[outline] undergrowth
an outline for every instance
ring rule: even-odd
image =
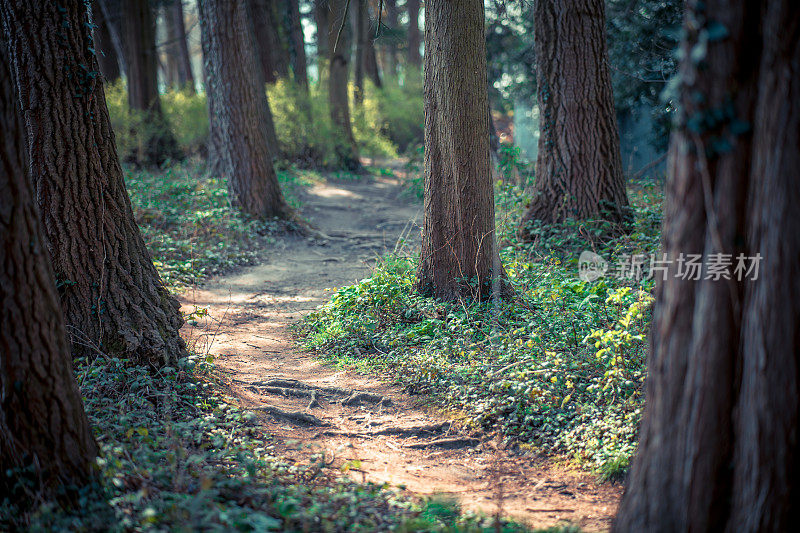
[[[625,254],[648,254],[656,251],[660,221],[660,192],[654,188],[640,188],[630,191],[637,217],[633,231],[609,240],[602,224],[570,222],[559,226],[533,227],[534,245],[518,243],[515,232],[526,197],[521,186],[500,182],[497,187],[498,232],[503,245],[501,257],[517,299],[499,304],[470,301],[444,303],[417,295],[413,288],[417,258],[388,256],[375,268],[370,278],[336,291],[330,302],[308,316],[300,329],[305,344],[328,360],[368,372],[378,372],[413,392],[429,394],[439,406],[461,411],[466,423],[489,432],[498,431],[508,440],[568,457],[610,480],[624,475],[636,444],[637,428],[642,411],[647,335],[651,313],[653,280],[615,276],[613,271],[593,282],[578,279],[578,258],[582,250],[594,251],[613,264],[624,259]]]
[[[176,290],[195,284],[203,278],[223,272],[233,267],[256,263],[262,257],[268,244],[274,243],[276,233],[283,229],[283,223],[276,220],[262,221],[250,218],[231,207],[225,182],[207,174],[201,165],[193,163],[172,166],[158,172],[127,170],[126,181],[135,217],[156,266],[166,284]],[[320,180],[319,174],[309,171],[301,171],[291,168],[278,169],[278,178],[287,201],[294,207],[299,207],[299,190]]]

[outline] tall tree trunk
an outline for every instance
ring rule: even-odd
[[[628,202],[622,170],[617,123],[609,71],[605,31],[604,0],[539,0],[534,5],[535,47],[537,67],[538,104],[541,116],[539,146],[531,204],[520,225],[520,237],[524,239],[531,237],[526,228],[530,222],[536,220],[546,223],[562,222],[567,219],[601,218],[616,223],[626,222],[629,218]]]
[[[353,100],[355,105],[360,107],[363,102],[364,92],[365,65],[366,49],[368,37],[369,17],[368,17],[366,0],[355,0],[355,5],[351,6],[350,14],[353,21],[353,25],[356,44],[354,62],[354,89]]]
[[[53,276],[41,228],[32,185],[24,170],[24,135],[13,90],[5,43],[0,41],[0,128],[3,132],[0,148],[0,473],[0,492],[18,504],[33,502],[40,491],[47,497],[72,496],[92,479],[92,469],[98,450],[92,436],[72,369],[71,356],[58,303]],[[34,470],[27,481],[35,481],[28,494],[18,493],[27,483],[17,483],[31,466]],[[0,10],[5,11],[11,7],[4,3]]]
[[[308,92],[308,85],[307,62],[301,16],[299,8],[299,0],[286,0],[289,14],[290,28],[290,55],[294,79],[298,86],[306,93]]]
[[[95,0],[92,5],[97,8],[98,16],[102,16],[106,27],[119,65],[120,73],[127,72],[125,41],[123,37],[124,31],[124,22],[122,14],[122,0]]]
[[[126,190],[106,107],[103,85],[92,73],[98,68],[92,49],[86,8],[83,2],[67,2],[63,8],[54,3],[11,0],[2,3],[2,17],[8,40],[14,81],[26,126],[29,173],[35,184],[43,226],[59,290],[64,317],[76,353],[92,355],[99,351],[155,366],[173,364],[186,352],[178,331],[182,323],[178,304],[163,286],[137,227]]]
[[[662,250],[673,263],[658,287],[648,368],[647,400],[639,447],[615,525],[615,531],[708,531],[775,532],[792,530],[800,520],[800,338],[800,209],[800,151],[800,11],[792,0],[692,1],[688,4],[680,79],[681,112],[670,150]],[[706,266],[697,280],[679,274],[683,254],[704,254]],[[726,268],[730,279],[713,277],[711,263]],[[745,268],[759,267],[749,273],[739,270],[740,257]]]
[[[127,58],[127,68],[128,102],[131,109],[141,113],[141,123],[136,126],[140,146],[135,154],[131,154],[132,161],[138,164],[147,166],[160,165],[170,159],[182,159],[182,154],[161,109],[157,80],[158,64],[155,39],[155,21],[149,0],[123,0],[123,12],[125,23],[125,35]]]
[[[209,165],[213,172],[226,178],[232,204],[247,214],[263,219],[269,217],[292,218],[293,214],[283,198],[272,163],[272,150],[278,150],[268,132],[274,129],[261,74],[258,69],[253,35],[245,0],[202,0],[198,1],[206,73],[210,126]]]
[[[116,49],[113,40],[109,23],[106,19],[102,9],[97,0],[93,0],[92,5],[93,39],[95,51],[98,61],[100,72],[109,83],[113,83],[119,80],[121,76],[120,64]]]
[[[180,90],[188,90],[191,94],[195,94],[195,82],[191,67],[191,61],[188,47],[182,0],[173,0],[164,7],[164,17],[166,29],[167,48],[166,53],[167,61],[173,64],[169,68],[175,72],[175,82]]]
[[[364,4],[365,20],[364,50],[362,59],[364,64],[364,71],[366,75],[372,82],[375,87],[382,88],[382,82],[378,66],[374,41],[377,27],[377,18],[373,24],[369,16],[368,0],[363,0]]]
[[[247,6],[254,31],[256,46],[257,58],[262,67],[264,82],[273,83],[280,79],[285,79],[289,76],[290,60],[287,39],[282,34],[282,14],[280,8],[284,0],[247,0]]]
[[[396,79],[397,73],[397,45],[394,37],[390,36],[382,39],[381,54],[381,61],[385,76],[392,80]],[[381,28],[381,34],[387,31],[394,32],[398,30],[398,9],[396,0],[385,0],[384,3],[385,8],[384,19],[385,28]]]
[[[419,22],[420,0],[407,0],[406,3],[409,19],[408,36],[408,44],[407,59],[409,64],[416,68],[420,68],[422,62],[420,53],[421,35],[420,37]]]
[[[331,13],[328,19],[329,69],[329,109],[332,122],[338,131],[337,148],[337,153],[340,165],[354,171],[361,168],[357,147],[353,133],[350,116],[348,88],[348,67],[351,50],[349,24],[345,24],[338,42],[336,42],[345,8],[345,0],[329,0]]]
[[[320,64],[320,60],[328,58],[328,40],[330,8],[328,0],[314,0],[314,17],[316,28],[316,37],[317,51],[318,69],[320,69],[320,77],[322,74]]]
[[[428,0],[425,11],[425,63],[424,67],[425,133],[424,175],[425,182],[423,243],[417,282],[418,291],[446,300],[465,298],[481,299],[509,294],[496,245],[493,192],[490,166],[486,56],[484,33],[484,9],[482,0]]]

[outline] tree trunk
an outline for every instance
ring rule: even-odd
[[[356,0],[355,5],[351,7],[351,17],[353,24],[356,43],[354,63],[354,89],[353,100],[355,105],[360,107],[363,102],[364,92],[365,62],[366,50],[368,35],[369,17],[368,17],[366,0]]]
[[[182,159],[182,154],[161,109],[157,80],[158,64],[155,39],[155,22],[149,0],[123,0],[123,12],[125,23],[125,35],[127,58],[127,69],[128,101],[130,109],[141,113],[141,121],[136,127],[136,133],[141,142],[136,154],[131,154],[132,163],[147,166],[158,166],[170,159]]]
[[[318,69],[320,60],[328,58],[328,43],[329,21],[329,13],[330,7],[327,0],[315,0],[314,5],[314,16],[316,28],[316,39],[317,49]],[[321,68],[320,75],[321,77]]]
[[[365,74],[372,82],[376,88],[382,88],[382,82],[380,74],[376,55],[374,39],[375,39],[377,18],[374,25],[370,19],[367,7],[367,0],[364,0],[365,8],[365,22],[366,26],[363,57]]]
[[[408,37],[408,53],[407,58],[409,64],[418,69],[420,68],[422,62],[420,53],[421,35],[420,37],[419,22],[420,0],[407,0],[406,4],[409,18]]]
[[[195,84],[191,66],[191,61],[188,48],[182,0],[174,0],[164,8],[164,17],[167,43],[166,56],[167,60],[172,66],[167,68],[175,73],[175,81],[178,89],[190,91],[191,95],[195,93]]]
[[[308,92],[308,85],[307,62],[301,16],[299,8],[299,0],[286,0],[290,18],[290,54],[294,79],[298,86],[306,93]]]
[[[37,188],[37,197],[65,319],[76,352],[91,355],[99,351],[158,367],[174,363],[186,352],[178,331],[182,323],[179,305],[163,286],[137,227],[125,187],[106,106],[103,85],[94,74],[98,66],[91,45],[86,7],[83,2],[68,2],[63,9],[53,2],[3,1],[2,17],[8,40],[15,85],[26,126],[29,173]]]
[[[77,490],[93,478],[93,466],[98,450],[92,435],[72,370],[71,357],[55,289],[55,285],[35,203],[33,188],[24,170],[24,135],[13,90],[5,43],[0,41],[0,128],[3,132],[0,150],[0,470],[0,493],[11,497],[14,503],[23,505],[37,500],[36,496],[75,498]],[[26,483],[17,484],[21,477],[34,484],[20,493]],[[35,470],[29,474],[25,471],[31,467]]]
[[[493,192],[491,176],[488,129],[488,104],[483,0],[428,0],[425,11],[425,46],[424,93],[425,101],[424,208],[425,212],[422,250],[417,282],[418,291],[445,300],[465,298],[483,299],[509,294],[496,245]]]
[[[538,104],[541,118],[538,155],[531,203],[520,226],[520,237],[526,239],[530,237],[527,227],[530,222],[557,223],[569,219],[582,220],[600,218],[616,223],[626,223],[630,218],[620,155],[619,136],[609,71],[605,32],[604,0],[540,0],[535,3],[534,15],[537,68]]]
[[[681,115],[671,143],[662,248],[673,263],[664,280],[658,284],[652,334],[646,407],[639,447],[615,525],[615,531],[702,531],[775,532],[792,530],[800,520],[800,334],[800,231],[800,190],[798,186],[800,158],[800,48],[797,37],[800,11],[792,0],[694,1],[688,3],[680,74]],[[680,278],[678,254],[704,254],[706,266],[699,280]],[[718,263],[727,267],[731,279],[714,279],[708,266],[719,252]],[[747,268],[761,258],[757,274],[737,271],[740,253]]]
[[[257,67],[255,46],[245,0],[200,0],[198,4],[205,64],[210,125],[209,167],[213,172],[227,179],[231,203],[249,215],[263,219],[271,217],[292,218],[293,214],[283,198],[272,163],[271,149],[276,151],[275,140],[269,138],[269,131],[274,129],[261,74]]]
[[[121,0],[96,0],[92,5],[97,8],[98,16],[102,16],[107,29],[114,52],[116,56],[121,74],[127,71],[125,44],[123,37],[124,29],[124,22],[122,14],[122,7]]]
[[[287,39],[282,34],[280,10],[278,8],[282,0],[247,0],[247,6],[254,31],[257,57],[262,66],[264,83],[274,83],[279,79],[288,78],[289,74],[290,60]]]
[[[114,45],[110,26],[104,15],[103,11],[98,2],[96,0],[92,2],[92,21],[94,25],[93,34],[94,46],[99,66],[100,72],[109,83],[113,83],[119,80],[121,76],[120,64],[116,49]]]
[[[361,168],[358,152],[352,129],[350,117],[348,89],[348,67],[351,50],[349,25],[345,23],[337,44],[336,40],[344,14],[345,0],[329,0],[331,14],[328,18],[329,69],[329,109],[333,125],[338,129],[337,152],[340,165],[345,168],[355,171]]]
[[[384,75],[388,77],[390,81],[395,79],[397,75],[397,45],[394,37],[387,37],[381,40],[385,43],[381,47],[382,67],[384,71]],[[384,4],[385,8],[384,19],[383,24],[386,26],[381,28],[381,35],[387,30],[391,32],[398,30],[398,10],[396,0],[385,0]]]

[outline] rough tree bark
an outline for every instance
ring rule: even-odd
[[[164,67],[169,71],[174,72],[175,83],[179,89],[188,91],[193,94],[195,93],[195,82],[191,67],[191,60],[188,47],[182,0],[173,0],[164,7],[164,20],[166,28],[166,59],[168,64]]]
[[[800,221],[798,176],[800,153],[800,11],[792,0],[693,1],[688,2],[680,77],[681,115],[671,142],[662,248],[674,262],[680,254],[704,254],[707,264],[712,254],[728,254],[730,279],[708,279],[707,267],[699,280],[679,278],[679,266],[674,263],[658,287],[652,334],[646,407],[639,446],[615,526],[615,531],[724,531],[749,532],[790,531],[800,520],[800,336]],[[739,255],[761,258],[757,276],[736,274]],[[698,43],[707,43],[703,58],[697,53]]]
[[[290,27],[290,56],[295,83],[300,87],[303,92],[308,93],[308,87],[307,60],[305,49],[305,44],[303,32],[302,23],[298,0],[286,0],[289,17]]]
[[[244,212],[258,218],[278,217],[286,219],[293,218],[293,213],[286,203],[280,189],[272,162],[272,150],[276,150],[274,137],[270,139],[269,131],[274,129],[261,74],[257,66],[255,46],[245,0],[199,0],[199,9],[210,122],[209,163],[211,171],[226,178],[232,204]]]
[[[274,83],[279,79],[289,78],[290,60],[287,40],[282,36],[281,19],[281,14],[278,8],[283,0],[247,0],[247,7],[254,32],[258,62],[261,63],[265,83]]]
[[[124,32],[127,71],[128,103],[131,109],[141,113],[141,120],[136,126],[136,131],[140,144],[135,154],[130,155],[133,163],[146,166],[158,166],[170,159],[181,159],[183,155],[162,112],[158,90],[158,64],[155,37],[155,21],[149,0],[123,0]]]
[[[548,224],[567,220],[601,218],[614,223],[623,223],[629,220],[628,201],[623,177],[617,123],[610,77],[605,32],[605,10],[603,0],[540,0],[534,4],[535,48],[537,64],[538,105],[541,117],[539,147],[531,202],[520,227],[520,238],[530,238],[526,227],[534,219]]]
[[[78,489],[92,480],[93,463],[98,451],[92,436],[72,370],[70,348],[66,337],[49,258],[40,225],[33,187],[24,169],[24,134],[14,96],[5,44],[0,41],[0,129],[3,133],[0,143],[0,473],[0,494],[32,502],[40,492],[47,498],[58,497],[70,499]],[[31,478],[36,481],[29,494],[19,494],[20,486],[14,487],[29,467],[35,468]]]
[[[493,192],[491,173],[488,131],[488,103],[483,0],[428,0],[425,11],[425,45],[424,82],[425,109],[424,202],[424,230],[417,286],[421,293],[447,300],[466,298],[482,299],[510,294],[496,246]]]
[[[349,24],[345,24],[337,44],[336,42],[342,19],[345,15],[345,0],[329,0],[330,13],[328,19],[328,29],[329,97],[329,109],[333,125],[338,129],[337,155],[341,166],[355,171],[361,168],[358,150],[353,133],[350,116],[348,88],[348,67],[351,50]]]
[[[407,40],[408,47],[407,54],[407,59],[409,64],[416,68],[420,68],[422,63],[420,51],[421,38],[418,20],[420,8],[420,0],[407,0],[406,3],[409,21]]]
[[[121,75],[120,63],[114,43],[109,22],[106,19],[102,9],[97,0],[92,2],[92,20],[94,25],[93,34],[94,46],[98,61],[100,72],[108,82],[113,83],[120,79]]]
[[[1,3],[2,18],[8,41],[14,80],[26,128],[29,174],[37,189],[37,197],[53,268],[60,291],[62,309],[75,352],[91,355],[99,351],[158,367],[174,363],[186,352],[178,331],[182,323],[178,304],[163,286],[137,227],[125,187],[100,79],[96,77],[97,63],[92,51],[87,12],[83,2],[68,2],[63,9],[53,2],[8,1]]]

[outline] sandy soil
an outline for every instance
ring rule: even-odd
[[[289,236],[274,246],[274,255],[264,263],[231,276],[209,280],[204,286],[183,294],[184,310],[191,311],[195,305],[209,309],[209,317],[196,327],[186,326],[185,335],[198,351],[214,354],[234,400],[247,409],[261,409],[260,421],[275,438],[283,454],[305,461],[311,453],[323,453],[333,468],[350,465],[349,474],[356,479],[403,486],[416,496],[442,494],[459,500],[463,507],[491,514],[499,512],[540,528],[570,521],[589,531],[608,530],[622,490],[619,486],[597,483],[591,475],[557,466],[545,457],[515,449],[503,449],[492,436],[465,432],[444,413],[425,406],[425,398],[411,396],[372,377],[325,365],[295,346],[289,326],[330,298],[330,288],[341,287],[368,276],[377,257],[396,248],[400,236],[405,236],[408,251],[418,244],[421,204],[401,198],[399,186],[391,177],[356,181],[330,181],[306,191],[303,214],[330,239],[311,241]]]

